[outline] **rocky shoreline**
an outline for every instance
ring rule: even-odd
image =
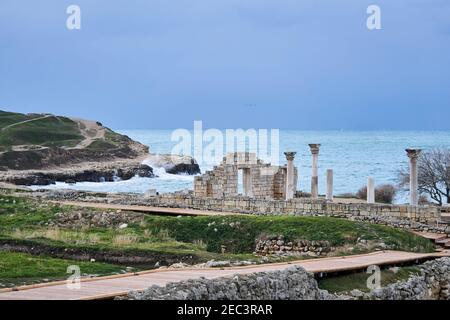
[[[49,185],[58,182],[72,183],[83,182],[112,182],[118,180],[128,180],[136,176],[140,177],[153,178],[157,177],[153,170],[154,166],[149,165],[148,158],[151,157],[155,158],[154,155],[145,154],[135,158],[129,159],[114,159],[109,161],[99,162],[86,162],[57,167],[52,167],[47,169],[31,170],[0,170],[0,181],[6,183],[17,185],[29,186],[36,185]],[[168,169],[167,173],[178,174],[188,174],[190,175],[200,173],[200,168],[194,159],[180,156],[169,156],[161,155],[172,162],[165,162]]]
[[[62,167],[43,170],[11,170],[0,172],[0,181],[16,185],[23,185],[27,186],[36,185],[49,185],[58,182],[74,183],[79,182],[97,182],[114,181],[118,179],[127,180],[135,176],[146,177],[150,178],[155,177],[153,170],[150,166],[141,164],[143,157],[133,159],[127,159],[115,160],[108,162],[88,162],[66,167]]]
[[[146,157],[143,163],[148,165],[154,168],[163,168],[167,173],[174,174],[186,174],[191,175],[200,174],[201,172],[200,168],[195,159],[190,156],[175,155],[165,154],[151,154]]]

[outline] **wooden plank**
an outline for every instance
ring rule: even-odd
[[[428,232],[412,232],[420,236],[430,240],[435,241],[447,238],[447,235],[445,234],[434,233]]]
[[[219,211],[199,210],[195,209],[179,208],[160,207],[137,205],[122,205],[118,204],[98,203],[93,202],[71,201],[50,201],[50,202],[59,204],[64,205],[89,208],[100,209],[118,210],[148,213],[162,215],[172,215],[176,216],[180,215],[189,216],[213,216],[222,215],[226,216],[231,215],[243,215],[240,213],[227,212]]]

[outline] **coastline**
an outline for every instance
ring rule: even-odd
[[[136,175],[143,177],[154,177],[153,170],[150,166],[141,163],[148,157],[147,153],[134,158],[125,159],[123,158],[117,158],[109,161],[105,161],[72,163],[56,167],[51,167],[43,169],[15,170],[0,171],[0,181],[16,185],[24,185],[28,186],[35,185],[47,185],[52,184],[58,181],[70,183],[89,181],[93,182],[112,181],[117,177],[124,180],[130,179]]]

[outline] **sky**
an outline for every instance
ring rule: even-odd
[[[450,1],[446,0],[117,0],[39,0],[0,0],[0,109],[19,112],[44,112],[98,120],[115,129],[192,128],[194,120],[202,120],[205,128],[267,128],[313,130],[450,130]],[[81,30],[70,30],[66,27],[67,7],[73,4],[81,8]],[[381,30],[367,29],[367,7],[374,4],[381,8]]]

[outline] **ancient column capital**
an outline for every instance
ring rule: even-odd
[[[309,144],[310,149],[312,154],[315,155],[315,154],[319,154],[319,152],[321,144]]]
[[[412,160],[416,160],[421,153],[422,150],[420,149],[406,149],[405,151],[407,152],[407,156]]]
[[[297,152],[284,152],[285,155],[287,160],[289,161],[293,161],[295,157],[296,153]]]

